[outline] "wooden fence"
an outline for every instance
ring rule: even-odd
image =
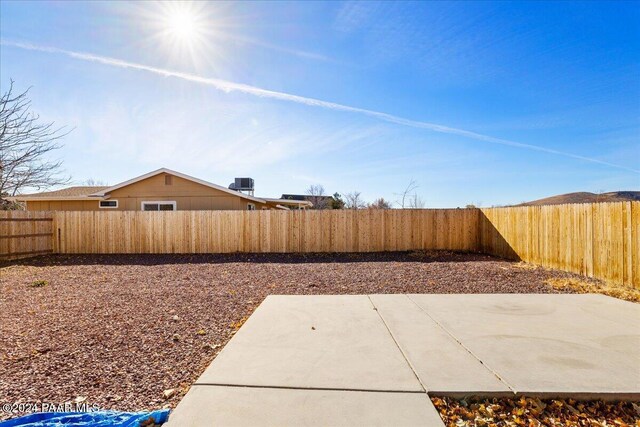
[[[544,206],[481,209],[479,228],[480,243],[478,249],[484,252],[513,259],[519,259],[531,263],[586,275],[633,287],[640,288],[640,202],[616,202],[614,203],[576,204]]]
[[[218,253],[241,252],[366,252],[441,249],[478,251],[578,273],[640,288],[640,202],[611,203],[477,209],[278,211],[76,212],[0,212],[0,258],[12,258],[50,252],[63,253]]]
[[[0,260],[14,259],[44,254],[53,252],[53,243],[52,239],[53,233],[53,221],[51,213],[44,212],[0,211]]]
[[[63,253],[195,253],[266,252],[370,252],[424,249],[443,249],[476,250],[478,238],[478,211],[474,209],[450,209],[446,210],[357,210],[309,211],[237,211],[115,212],[55,212],[55,227],[60,231],[55,242],[56,251]]]

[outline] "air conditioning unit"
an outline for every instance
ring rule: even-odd
[[[236,191],[237,190],[246,191],[249,191],[254,189],[254,180],[251,178],[235,178],[235,182],[234,182]]]
[[[235,178],[235,181],[229,185],[229,189],[237,191],[245,191],[252,195],[254,191],[254,180],[251,178]]]

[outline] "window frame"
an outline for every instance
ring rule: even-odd
[[[256,210],[256,206],[255,203],[247,203],[247,211],[254,211]]]
[[[172,207],[174,208],[170,211],[177,211],[177,205],[176,201],[142,201],[141,204],[141,211],[150,212],[169,212],[166,210],[161,210],[160,207],[161,204],[170,205],[174,206]],[[144,208],[145,204],[157,204],[159,209],[155,210],[145,210]]]
[[[102,209],[117,209],[119,205],[118,200],[116,199],[111,199],[113,200],[108,199],[106,200],[99,200],[99,208]],[[114,206],[102,206],[103,201],[104,202],[114,202],[117,204]]]

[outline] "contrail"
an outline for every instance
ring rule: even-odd
[[[28,50],[61,54],[77,59],[123,68],[145,71],[167,77],[173,77],[210,86],[225,92],[238,92],[259,97],[297,103],[309,106],[360,114],[403,126],[430,130],[436,132],[456,135],[472,139],[491,143],[543,152],[603,165],[640,174],[640,170],[589,157],[529,144],[494,137],[465,130],[427,122],[408,119],[385,113],[292,94],[265,89],[249,85],[219,79],[202,77],[197,75],[159,68],[100,55],[26,43],[0,40],[0,44]]]

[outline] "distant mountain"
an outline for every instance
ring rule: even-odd
[[[610,202],[633,201],[640,201],[640,191],[618,191],[614,192],[602,193],[599,194],[587,192],[579,192],[563,194],[523,203],[517,206],[535,206],[560,204],[581,203]]]

